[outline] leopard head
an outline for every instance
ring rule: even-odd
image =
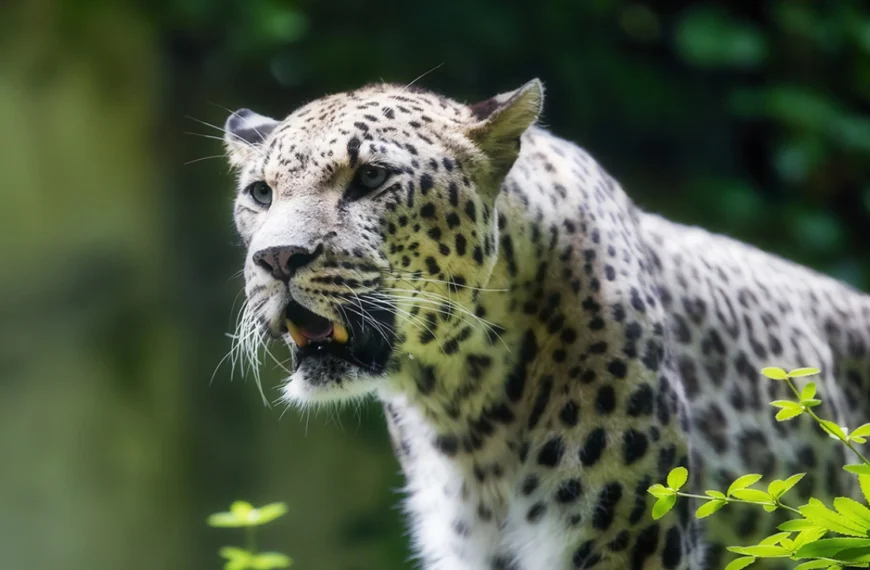
[[[536,121],[542,107],[543,87],[537,79],[519,88],[474,105],[464,105],[429,92],[392,85],[375,85],[313,101],[279,121],[244,109],[234,112],[225,124],[225,141],[229,162],[236,172],[238,187],[234,211],[235,224],[247,248],[244,267],[246,303],[238,333],[241,348],[250,352],[266,334],[285,340],[292,352],[292,370],[283,391],[286,401],[303,404],[352,398],[374,391],[400,358],[441,359],[449,356],[438,337],[462,326],[462,320],[449,317],[472,309],[475,291],[488,284],[498,255],[496,200],[502,181],[518,155],[521,135]]]

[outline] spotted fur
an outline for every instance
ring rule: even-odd
[[[807,470],[798,493],[824,495],[849,491],[838,464],[843,458],[807,420],[775,423],[767,401],[786,396],[783,384],[762,380],[757,371],[765,365],[818,366],[826,414],[845,424],[866,411],[870,307],[866,297],[833,280],[730,239],[641,212],[600,165],[580,148],[533,125],[542,107],[542,84],[535,82],[472,106],[421,90],[378,84],[311,102],[279,122],[242,110],[227,122],[227,148],[240,182],[234,218],[248,249],[245,271],[249,311],[275,336],[284,336],[283,311],[290,299],[335,322],[354,311],[391,347],[382,371],[333,360],[302,358],[285,335],[298,362],[284,389],[284,400],[303,406],[373,394],[382,402],[392,439],[407,480],[405,502],[416,552],[426,570],[676,569],[721,567],[723,544],[749,543],[771,529],[776,517],[730,506],[700,528],[684,503],[661,521],[652,521],[647,487],[681,464],[691,468],[693,488],[721,488],[741,473],[758,472],[769,478]],[[256,252],[279,245],[315,252],[286,284],[254,262]],[[362,194],[351,183],[360,167],[385,164],[392,172],[382,188]],[[253,202],[249,189],[254,182],[266,182],[274,195],[268,208]],[[392,321],[367,316],[365,306],[386,310]]]

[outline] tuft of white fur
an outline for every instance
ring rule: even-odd
[[[286,405],[302,409],[303,408],[332,406],[361,401],[374,393],[377,385],[377,378],[372,376],[354,371],[349,375],[342,378],[341,383],[331,382],[325,386],[320,384],[314,385],[309,378],[309,372],[306,365],[304,363],[287,379],[281,390],[280,402]]]

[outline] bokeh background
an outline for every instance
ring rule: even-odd
[[[466,101],[478,100],[540,76],[548,88],[544,124],[590,149],[644,207],[744,239],[866,288],[870,285],[870,115],[870,7],[864,0],[716,2],[668,0],[440,0],[436,2],[353,0],[141,0],[15,0],[0,3],[0,522],[0,570],[215,569],[219,545],[242,542],[235,532],[205,527],[205,517],[240,497],[256,502],[287,501],[291,512],[260,534],[263,545],[292,553],[300,570],[407,569],[409,551],[395,492],[401,481],[377,406],[308,415],[263,406],[253,383],[220,362],[230,349],[243,252],[233,232],[230,210],[233,188],[217,139],[228,110],[243,106],[280,117],[311,98],[378,80],[418,84]],[[263,367],[267,394],[274,397],[280,371],[268,360]]]

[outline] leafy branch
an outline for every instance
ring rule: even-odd
[[[657,520],[668,513],[680,498],[704,501],[695,513],[698,519],[712,515],[727,505],[734,503],[755,504],[768,512],[783,509],[796,517],[779,525],[777,533],[767,537],[755,545],[728,547],[729,551],[741,555],[726,566],[725,570],[742,570],[761,558],[788,558],[800,562],[794,570],[858,568],[870,568],[870,508],[852,498],[838,497],[833,500],[833,509],[828,508],[822,501],[811,497],[805,505],[797,507],[786,504],[782,499],[806,474],[800,473],[783,480],[777,479],[769,483],[766,490],[752,488],[763,477],[758,474],[748,474],[737,478],[726,491],[708,490],[702,495],[680,491],[689,479],[687,468],[677,467],[667,475],[667,486],[658,483],[647,489],[656,499],[652,509],[652,517]],[[760,372],[770,380],[786,382],[797,400],[778,400],[771,403],[778,410],[776,420],[787,421],[803,414],[810,416],[831,438],[839,441],[860,458],[862,463],[844,466],[844,470],[857,476],[866,502],[870,503],[870,463],[855,445],[865,443],[870,434],[870,422],[850,431],[845,427],[819,417],[813,410],[823,403],[817,396],[817,386],[811,382],[798,391],[793,379],[819,374],[817,368],[800,368],[787,372],[783,368],[769,367]],[[827,537],[831,533],[841,536]]]

